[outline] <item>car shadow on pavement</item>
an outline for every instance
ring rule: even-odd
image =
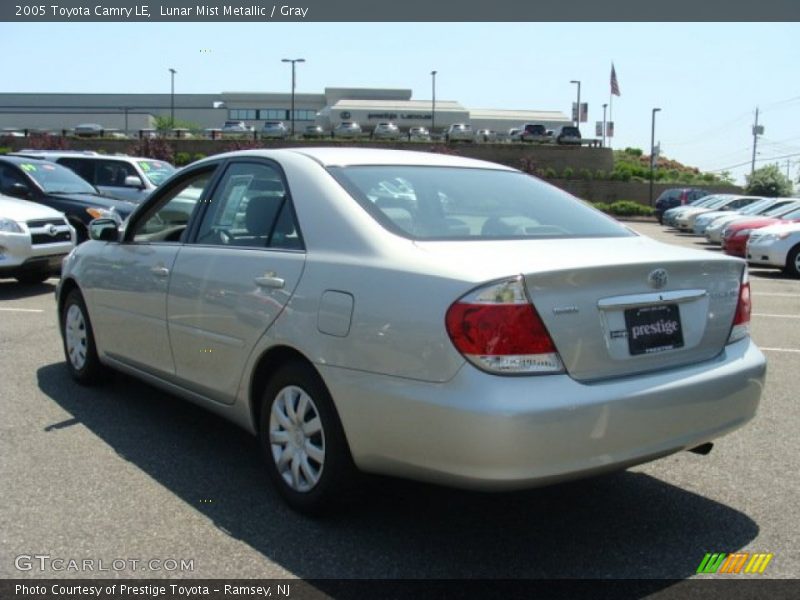
[[[55,284],[50,282],[52,280],[37,284],[23,284],[13,280],[4,279],[0,281],[0,301],[22,299],[48,294],[53,294],[56,288]]]
[[[370,477],[362,498],[346,510],[328,518],[312,519],[291,512],[273,490],[263,469],[257,441],[247,433],[200,408],[121,374],[101,387],[83,388],[73,382],[62,363],[41,367],[37,373],[39,389],[70,414],[64,422],[77,421],[127,460],[225,531],[295,575],[302,578],[613,578],[683,579],[693,575],[706,552],[738,550],[757,537],[759,526],[746,514],[643,473],[625,472],[524,492],[492,494],[462,491],[381,477]],[[59,423],[53,423],[41,435],[57,435]],[[221,557],[218,577],[230,576]],[[657,589],[671,583],[652,582]]]

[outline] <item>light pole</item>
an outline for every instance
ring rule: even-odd
[[[602,105],[603,109],[603,117],[602,140],[602,146],[605,147],[606,145],[606,111],[608,104],[604,104]]]
[[[431,129],[431,136],[433,136],[435,125],[435,119],[436,93],[435,95],[436,85],[435,86],[437,70],[431,71],[432,81],[432,106]]]
[[[174,129],[175,118],[174,111],[174,93],[175,85],[174,87],[175,78],[175,74],[178,72],[173,68],[168,68],[171,75],[171,83],[170,106],[170,128]]]
[[[575,116],[575,126],[579,127],[581,112],[580,98],[581,96],[581,82],[577,80],[571,80],[570,83],[577,85],[577,106]]]
[[[298,63],[304,63],[306,59],[300,58],[295,59],[282,59],[282,62],[287,63],[291,63],[292,67],[291,99],[291,137],[294,138],[295,132],[295,85],[296,81],[295,64]]]
[[[662,110],[659,108],[652,108],[651,127],[651,148],[650,159],[649,204],[651,207],[653,204],[653,187],[654,173],[655,155],[654,157],[655,149],[654,135],[655,129],[655,119],[657,111],[658,112]]]

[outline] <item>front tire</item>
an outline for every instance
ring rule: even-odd
[[[259,432],[269,475],[280,494],[293,509],[303,513],[315,515],[330,511],[348,497],[355,484],[356,471],[342,427],[328,390],[316,370],[307,363],[296,361],[282,366],[270,380],[263,393]]]
[[[787,274],[795,278],[800,278],[800,245],[797,245],[789,251],[786,264],[785,271]]]
[[[81,384],[88,385],[95,384],[102,380],[105,373],[105,368],[99,360],[97,353],[92,327],[83,297],[78,289],[73,289],[67,296],[62,309],[60,321],[63,344],[67,366],[73,378]]]

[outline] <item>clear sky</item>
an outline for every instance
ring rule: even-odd
[[[437,70],[437,99],[458,101],[467,108],[539,109],[569,111],[577,91],[572,79],[582,81],[581,100],[589,103],[589,123],[581,125],[585,137],[594,136],[594,122],[602,119],[602,103],[609,103],[609,76],[613,60],[622,96],[613,98],[614,147],[636,146],[649,151],[652,107],[661,107],[656,123],[656,140],[661,142],[662,154],[708,171],[743,164],[730,170],[740,182],[751,167],[753,110],[759,105],[765,133],[760,141],[757,166],[777,161],[796,180],[800,163],[800,23],[459,23],[213,23],[104,23],[0,23],[6,54],[2,87],[5,92],[142,93],[169,92],[169,67],[176,68],[176,93],[212,93],[224,91],[283,91],[290,87],[290,68],[279,59],[304,57],[307,62],[297,68],[297,92],[319,93],[326,87],[384,87],[412,89],[414,99],[431,99],[431,70]]]

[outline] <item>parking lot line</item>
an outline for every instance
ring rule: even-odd
[[[37,309],[12,308],[0,308],[0,311],[9,312],[18,312],[39,313],[43,313],[44,311],[45,310]]]
[[[764,317],[781,318],[796,319],[800,319],[800,315],[789,315],[775,314],[757,313],[753,313],[752,316]]]
[[[781,352],[796,353],[800,353],[800,349],[777,348],[763,347],[759,347],[760,350],[765,351]]]
[[[787,297],[796,298],[800,297],[800,294],[796,293],[783,293],[761,292],[752,292],[756,295],[760,296],[779,297]]]

